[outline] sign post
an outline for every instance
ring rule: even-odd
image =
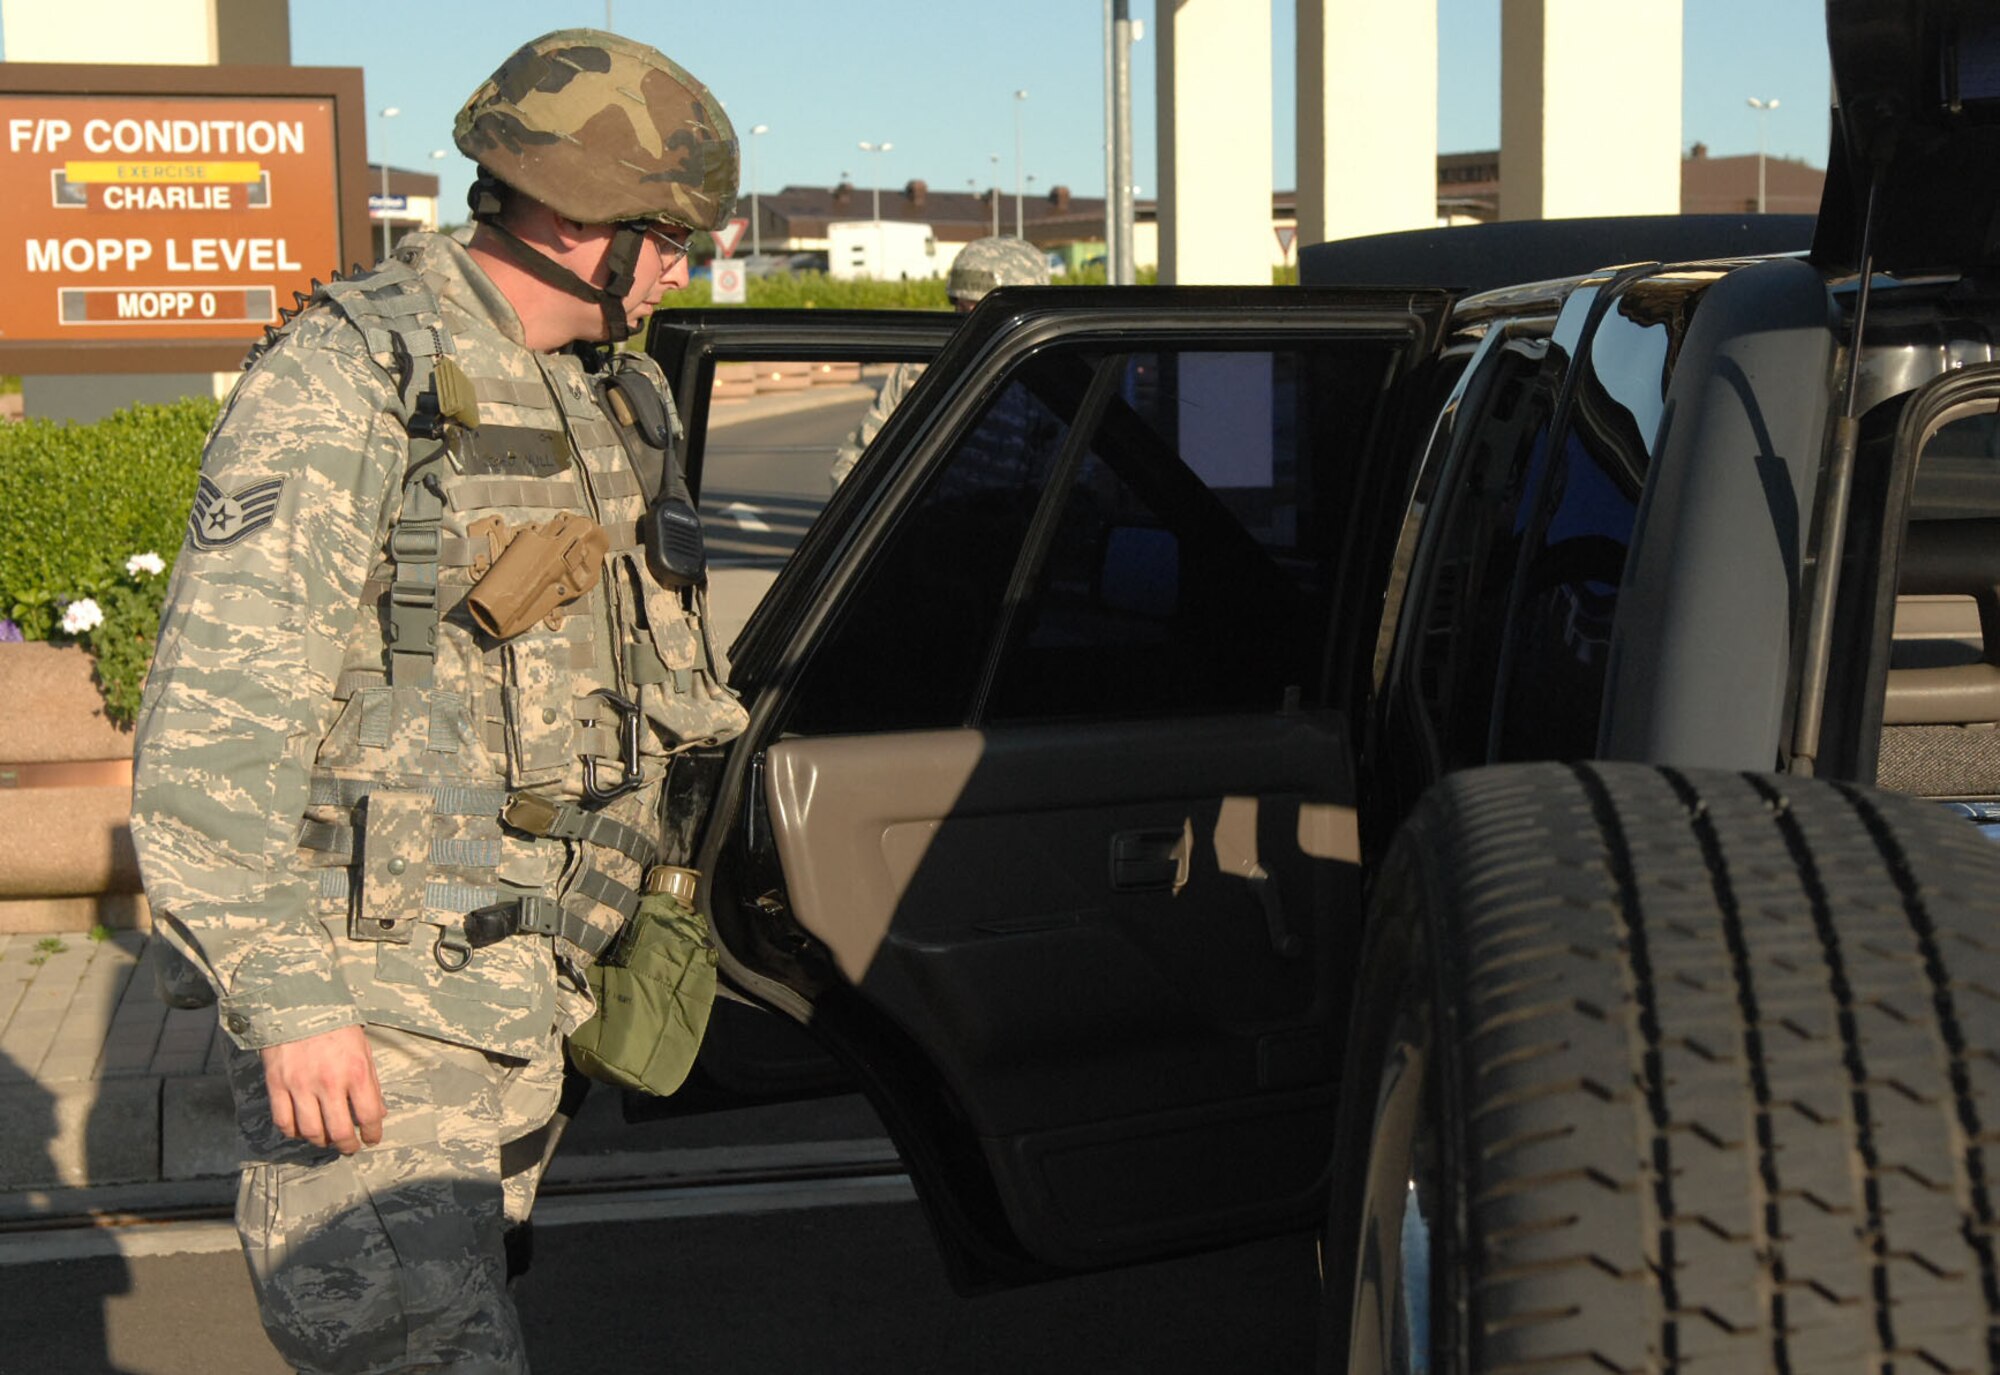
[[[1282,226],[1274,226],[1274,232],[1280,246],[1285,266],[1290,267],[1292,260],[1292,255],[1297,235],[1297,226],[1286,225]]]
[[[747,296],[745,265],[742,259],[718,258],[711,262],[712,301],[716,304],[747,304]]]
[[[721,229],[711,231],[715,257],[719,259],[733,258],[736,249],[749,225],[747,218],[731,218]]]
[[[106,66],[0,63],[0,198],[10,209],[0,227],[0,371],[26,374],[229,370],[292,297],[366,252],[369,205],[361,129],[362,77],[357,69]]]

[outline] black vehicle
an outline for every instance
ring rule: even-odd
[[[937,358],[807,536],[734,650],[750,730],[675,776],[673,812],[737,992],[807,1029],[869,1094],[904,1154],[955,1282],[969,1290],[1124,1264],[1292,1229],[1323,1229],[1327,1369],[1984,1368],[2000,1366],[2000,1276],[1987,1145],[2000,1121],[2000,857],[1977,823],[2000,820],[2000,247],[2000,14],[1937,0],[1830,0],[1828,25],[1841,104],[1827,200],[1815,230],[1774,221],[1508,226],[1306,251],[1301,288],[997,291],[964,325],[828,314],[680,317],[653,335],[696,439],[685,456],[698,491],[706,381],[718,356]],[[1493,235],[1527,234],[1550,281],[1492,287]]]

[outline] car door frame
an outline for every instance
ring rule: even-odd
[[[758,809],[745,803],[762,785],[763,759],[773,725],[815,641],[827,632],[844,596],[856,588],[871,555],[959,432],[1003,383],[1013,361],[1051,344],[1099,338],[1122,348],[1135,328],[1155,338],[1221,337],[1311,340],[1365,323],[1380,338],[1391,319],[1408,349],[1398,384],[1407,384],[1442,341],[1451,298],[1447,292],[1390,288],[1364,290],[1263,288],[1082,289],[995,292],[962,327],[876,441],[884,459],[857,472],[806,539],[737,645],[737,679],[752,710],[749,731],[730,748],[704,801],[697,865],[713,877],[731,847],[754,848]],[[1040,1279],[1072,1269],[1026,1252],[1010,1229],[993,1163],[952,1124],[953,1109],[918,1045],[901,1044],[887,1027],[870,1045],[832,1044],[874,1102],[908,1162],[955,1283],[964,1291]],[[740,914],[724,912],[716,922],[725,977],[738,991],[811,1027],[819,1004],[843,1000],[841,991],[814,987],[810,978],[779,978],[785,957],[776,947],[749,948]],[[1136,1261],[1194,1247],[1227,1245],[1278,1228],[1266,1217],[1254,1231],[1191,1236],[1163,1226]],[[1337,614],[1360,636],[1374,629],[1354,605],[1367,594],[1344,568]],[[1391,405],[1374,441],[1376,463],[1401,461],[1387,447],[1403,430]],[[1285,1225],[1309,1222],[1309,1208]]]
[[[705,308],[663,311],[654,317],[645,348],[666,374],[683,425],[675,460],[682,464],[691,495],[699,507],[713,382],[718,363],[733,361],[929,362],[956,332],[961,317],[946,311]],[[825,1097],[854,1091],[852,1079],[790,1021],[740,999],[719,1001],[689,1079],[668,1099],[625,1090],[624,1116],[639,1121]],[[717,760],[692,756],[677,777],[667,805],[671,852],[685,853],[693,814],[687,792],[700,793]]]

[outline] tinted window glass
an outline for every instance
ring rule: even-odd
[[[1494,759],[1586,759],[1595,753],[1615,605],[1649,451],[1663,411],[1670,338],[1667,321],[1650,315],[1644,283],[1615,302],[1600,321],[1579,379],[1560,456],[1541,500],[1508,621],[1505,697],[1494,733]]]
[[[1091,373],[1091,359],[1073,356],[1031,360],[936,466],[922,494],[881,547],[861,586],[847,600],[842,623],[814,655],[801,686],[790,728],[807,734],[956,726],[966,723],[1010,579],[1040,496],[1068,437],[1070,422]]]
[[[697,423],[683,407],[682,420],[701,424],[696,477],[708,559],[717,581],[710,587],[711,631],[722,646],[730,644],[817,517],[833,490],[830,472],[839,451],[861,427],[882,384],[902,365],[854,359],[728,359],[717,363],[708,403]],[[785,403],[796,396],[803,403],[794,408]]]
[[[1524,498],[1547,459],[1554,395],[1540,380],[1542,352],[1509,348],[1495,360],[1496,375],[1480,413],[1470,418],[1471,437],[1458,474],[1445,476],[1450,488],[1436,549],[1427,560],[1412,678],[1446,770],[1486,762],[1493,687],[1498,680],[1502,635],[1525,519]]]
[[[991,689],[986,717],[995,721],[1269,710],[1321,703],[1332,583],[1355,476],[1392,358],[1384,345],[1351,344],[1296,351],[1154,351],[1107,362],[1101,418],[1065,489],[1039,572],[1018,609]]]

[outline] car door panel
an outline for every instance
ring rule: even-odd
[[[1190,1169],[1232,1175],[1250,1138],[1318,1139],[1332,1100],[1331,963],[1360,907],[1344,722],[1301,715],[788,740],[771,748],[766,776],[772,827],[798,923],[828,946],[845,977],[935,1058],[997,1171],[1028,1184],[1001,1192],[1015,1229],[1037,1254],[1065,1265],[1106,1264],[1156,1232],[1162,1188],[1185,1194]],[[1284,1215],[1317,1187],[1319,1150],[1262,1149],[1254,1186],[1213,1179],[1200,1206],[1208,1220],[1179,1215],[1177,1230],[1211,1230]],[[1134,836],[1171,842],[1163,876],[1134,863],[1121,880],[1116,852]]]

